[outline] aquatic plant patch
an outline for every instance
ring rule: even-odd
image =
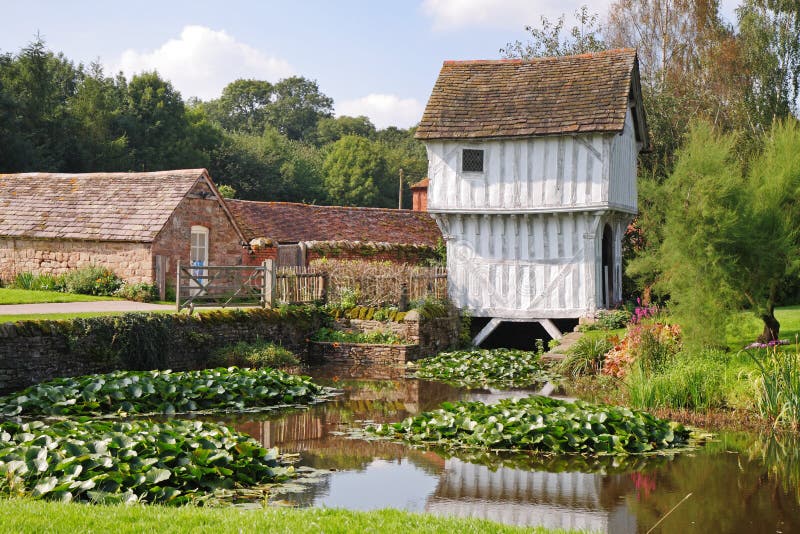
[[[287,480],[293,473],[293,468],[280,458],[276,449],[266,450],[260,443],[221,424],[174,420],[159,423],[141,420],[128,422],[110,421],[82,421],[66,420],[50,424],[40,421],[22,423],[0,422],[0,495],[25,496],[63,501],[77,500],[110,503],[133,503],[137,502],[179,504],[193,501],[223,490],[228,491]]]
[[[689,443],[690,431],[679,423],[663,420],[645,412],[619,407],[581,402],[571,402],[540,396],[534,396],[522,399],[506,399],[490,405],[479,402],[443,403],[440,409],[422,413],[401,422],[367,427],[366,431],[377,436],[402,440],[412,444],[431,445],[456,450],[486,450],[537,451],[550,453],[623,454],[642,453],[684,446]]]
[[[0,398],[0,416],[36,416],[40,415],[65,416],[109,414],[173,413],[221,410],[238,410],[314,402],[329,396],[330,390],[314,383],[307,377],[296,376],[274,369],[243,369],[232,367],[182,372],[160,371],[118,371],[114,373],[57,379],[32,386],[20,392]]]
[[[539,355],[535,352],[500,348],[502,349],[482,349],[447,352],[417,361],[415,376],[422,379],[441,381],[458,386],[475,388],[488,386],[501,388],[520,387],[560,379],[560,375],[545,368],[542,363]]]

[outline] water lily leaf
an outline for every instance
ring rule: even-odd
[[[40,497],[48,493],[55,488],[58,483],[58,479],[53,476],[44,479],[38,484],[34,487],[33,492],[33,497]]]
[[[149,484],[157,484],[165,480],[169,479],[171,475],[170,471],[166,469],[153,468],[148,470],[146,474],[146,482]]]

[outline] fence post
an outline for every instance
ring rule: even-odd
[[[177,266],[176,270],[177,274],[176,287],[176,303],[177,311],[181,311],[180,300],[181,276],[181,271],[180,258],[177,261]]]
[[[274,264],[274,260],[267,259],[263,261],[262,266],[264,270],[264,279],[262,287],[262,307],[267,307],[272,308],[274,302],[276,287],[276,273]]]
[[[325,271],[322,276],[322,286],[320,298],[323,304],[327,303],[327,300],[329,288],[329,279],[330,275]]]
[[[402,282],[400,288],[400,297],[398,307],[398,311],[404,312],[408,310],[409,301],[408,282]]]

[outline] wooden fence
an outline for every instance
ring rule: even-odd
[[[197,266],[177,265],[176,303],[178,310],[185,308],[192,310],[198,307],[218,307],[251,306],[271,307],[281,304],[298,304],[325,301],[327,297],[328,276],[324,273],[303,273],[284,270],[277,272],[273,260],[267,260],[258,266]]]

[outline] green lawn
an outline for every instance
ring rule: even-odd
[[[355,532],[374,533],[410,532],[451,534],[532,532],[540,534],[570,531],[540,529],[525,529],[507,526],[483,520],[444,518],[426,514],[415,514],[392,510],[383,510],[372,512],[357,512],[334,509],[266,509],[244,510],[230,507],[216,508],[145,506],[115,506],[67,504],[21,499],[0,500],[0,524],[4,532],[37,533],[112,532],[117,534],[158,532],[225,533],[255,532],[286,533],[318,532],[347,534]]]
[[[31,314],[0,315],[0,324],[4,323],[31,320],[35,321],[46,320],[61,320],[79,318],[94,317],[108,315],[121,315],[129,313],[175,313],[175,310],[150,310],[146,312],[125,312],[121,311],[105,312],[90,312],[68,313]]]
[[[124,300],[116,297],[106,297],[65,293],[53,291],[42,291],[18,289],[0,288],[0,305],[11,304],[61,303],[72,302],[80,302],[110,300]]]

